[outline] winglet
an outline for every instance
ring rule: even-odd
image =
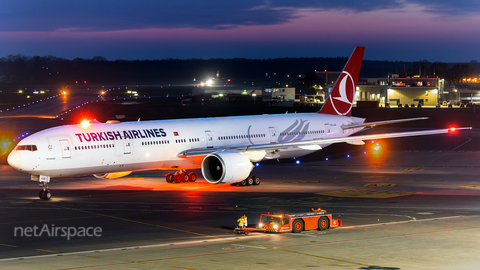
[[[338,78],[331,92],[319,112],[320,113],[338,115],[345,115],[350,116],[355,96],[356,88],[360,71],[364,53],[365,47],[356,47],[349,59],[342,72]]]

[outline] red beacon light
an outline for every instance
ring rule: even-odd
[[[451,134],[452,133],[456,131],[457,130],[456,127],[449,127],[448,130]]]
[[[90,121],[88,120],[82,120],[80,124],[80,126],[84,129],[86,129],[90,127]]]

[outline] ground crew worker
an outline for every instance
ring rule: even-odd
[[[236,221],[239,222],[238,227],[244,228],[249,225],[248,224],[248,223],[246,215],[244,215]]]

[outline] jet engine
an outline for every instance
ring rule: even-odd
[[[101,179],[113,179],[122,177],[130,174],[131,172],[132,171],[129,171],[125,172],[118,172],[110,173],[98,174],[94,174],[95,177]]]
[[[223,183],[226,184],[240,182],[248,177],[253,168],[253,165],[248,157],[241,153],[229,151],[220,151],[207,155],[204,159],[201,166],[203,177],[210,183],[215,184],[219,184]]]

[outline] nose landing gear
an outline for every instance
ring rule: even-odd
[[[50,181],[50,176],[38,175],[31,175],[31,180],[40,182],[39,186],[43,188],[42,189],[39,193],[39,198],[43,200],[49,200],[52,198],[52,194],[50,190],[48,188],[48,184]]]
[[[52,196],[52,194],[50,190],[48,188],[48,183],[46,182],[41,182],[43,183],[39,185],[44,188],[39,192],[39,198],[43,200],[50,200]]]

